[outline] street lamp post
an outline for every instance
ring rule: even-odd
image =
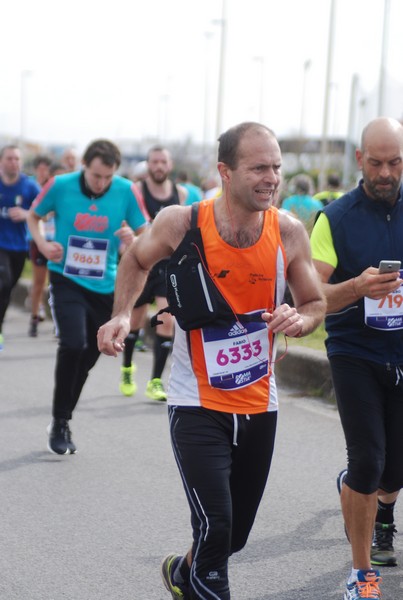
[[[386,74],[387,50],[389,30],[390,0],[385,0],[384,5],[383,31],[382,38],[382,49],[381,53],[380,74],[378,93],[378,116],[382,116],[384,113],[384,93]]]
[[[264,117],[263,113],[264,99],[264,56],[255,56],[253,59],[258,65],[259,92],[258,107],[258,119],[260,123],[263,123]]]
[[[300,126],[300,139],[302,140],[305,135],[305,120],[306,98],[307,76],[312,63],[311,59],[304,60],[303,69],[303,73],[302,94],[301,103]]]
[[[222,16],[220,20],[213,22],[221,25],[220,54],[218,80],[217,106],[216,123],[216,140],[222,132],[222,118],[223,106],[224,88],[225,66],[226,40],[227,27],[226,14],[226,0],[222,0]]]
[[[354,74],[352,79],[351,86],[350,104],[349,111],[348,130],[345,145],[342,186],[347,190],[350,183],[352,171],[352,167],[354,160],[354,138],[356,118],[356,112],[358,93],[358,87],[359,79],[357,74]]]
[[[159,113],[158,134],[161,141],[166,142],[169,136],[170,117],[171,87],[172,76],[173,75],[169,74],[166,79],[165,92],[159,96],[159,108],[158,106]]]
[[[210,61],[210,41],[213,35],[213,33],[209,31],[204,32],[205,40],[205,65],[204,88],[204,104],[203,127],[203,161],[207,155],[207,151],[209,135],[209,92],[210,70],[211,66]]]
[[[331,0],[330,15],[329,28],[328,43],[327,64],[326,73],[325,92],[324,107],[323,122],[320,155],[319,184],[319,189],[324,189],[326,181],[326,165],[328,149],[328,130],[329,112],[330,94],[332,70],[333,49],[334,41],[335,6],[336,0]]]
[[[305,135],[305,126],[306,98],[307,76],[312,63],[311,59],[304,60],[303,71],[302,96],[301,101],[300,127],[299,134],[299,163],[301,163],[301,157]]]
[[[168,93],[159,95],[159,117],[158,136],[161,141],[165,143],[167,138],[167,132],[168,116],[169,108],[168,108],[170,97]]]
[[[26,139],[27,113],[27,79],[32,75],[32,71],[25,69],[20,72],[20,140],[21,148],[24,144]]]

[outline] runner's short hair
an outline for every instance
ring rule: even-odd
[[[92,142],[85,151],[82,159],[85,165],[89,166],[94,159],[98,158],[107,166],[112,167],[114,166],[119,167],[121,163],[121,154],[119,148],[111,141],[104,139],[99,139]]]
[[[223,162],[232,170],[236,169],[238,164],[239,156],[238,152],[240,143],[245,134],[252,130],[258,131],[260,130],[264,130],[268,132],[275,138],[275,135],[273,131],[267,127],[257,122],[244,122],[232,127],[218,137],[219,144],[218,151],[218,162]]]

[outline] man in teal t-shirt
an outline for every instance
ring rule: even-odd
[[[58,454],[72,454],[76,452],[76,447],[71,438],[69,423],[90,370],[95,364],[99,356],[96,336],[98,328],[111,317],[113,296],[120,247],[129,245],[147,222],[139,206],[142,202],[141,195],[133,183],[115,174],[121,160],[120,150],[109,140],[96,140],[89,145],[83,156],[83,170],[54,177],[45,186],[32,206],[27,220],[32,236],[40,251],[48,260],[50,284],[50,300],[59,340],[55,373],[55,383],[53,399],[52,421],[49,431],[49,450]],[[39,221],[51,212],[55,215],[55,236],[53,241],[47,241],[40,232]]]
[[[203,194],[201,188],[189,181],[187,173],[185,171],[181,171],[177,177],[177,182],[181,187],[185,188],[187,192],[187,196],[185,200],[184,205],[190,205],[194,203],[202,200]]]
[[[302,174],[295,177],[295,195],[290,196],[283,201],[281,208],[292,213],[304,223],[306,227],[310,230],[317,212],[322,210],[323,206],[322,202],[314,198],[310,194],[310,189],[309,178]]]

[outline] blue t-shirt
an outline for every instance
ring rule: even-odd
[[[193,203],[201,201],[203,197],[203,194],[201,188],[191,183],[185,182],[187,183],[179,183],[179,185],[183,187],[187,190],[188,194],[185,201],[184,205],[192,205]]]
[[[0,178],[0,248],[6,250],[19,252],[28,250],[27,233],[27,226],[25,221],[18,222],[14,222],[10,219],[9,210],[12,207],[19,206],[27,211],[40,191],[39,185],[31,178],[24,174],[21,174],[19,179],[14,185],[5,185]]]
[[[80,172],[58,175],[46,184],[34,205],[35,213],[42,217],[54,211],[55,227],[54,240],[63,246],[64,254],[61,263],[48,261],[48,269],[70,278],[78,284],[94,292],[107,294],[113,292],[117,270],[120,240],[114,233],[122,226],[123,219],[135,231],[146,224],[146,220],[138,205],[131,181],[115,175],[108,190],[100,198],[91,198],[83,194],[80,185]]]
[[[308,195],[296,195],[288,197],[284,200],[282,204],[282,208],[289,211],[294,213],[300,220],[306,223],[313,219],[316,213],[323,208],[323,204],[318,200]]]

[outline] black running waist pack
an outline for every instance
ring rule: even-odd
[[[194,203],[192,207],[191,227],[168,261],[166,269],[166,285],[168,306],[157,313],[151,320],[151,326],[159,325],[158,315],[164,312],[169,312],[175,317],[180,327],[186,331],[201,328],[208,325],[227,326],[230,322],[239,321],[244,322],[261,321],[261,316],[256,314],[252,315],[235,313],[223,295],[215,284],[209,272],[204,250],[201,230],[197,226],[198,203]]]

